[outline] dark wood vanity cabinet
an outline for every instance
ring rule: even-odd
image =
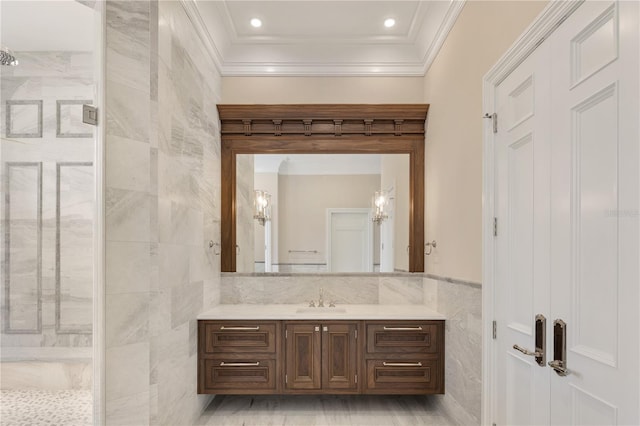
[[[444,321],[351,321],[347,320],[291,321],[232,321],[200,320],[198,330],[198,392],[208,394],[419,394],[444,393]]]
[[[358,322],[285,322],[285,391],[313,391],[324,393],[357,393],[358,353],[356,342],[357,338]]]
[[[378,394],[421,394],[444,393],[444,321],[369,321],[365,323],[366,333],[366,347],[365,356],[366,382],[365,393]]]
[[[280,323],[275,321],[199,321],[198,334],[198,393],[211,394],[272,394],[277,392],[280,373],[279,353],[280,341]]]

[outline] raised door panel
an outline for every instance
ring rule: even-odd
[[[320,324],[287,324],[285,329],[286,331],[286,373],[285,388],[289,390],[312,390],[321,388],[321,341]]]
[[[356,338],[355,334],[357,329],[357,323],[341,323],[339,324],[328,324],[323,325],[322,341],[323,353],[322,380],[324,389],[357,390],[356,373],[357,375],[357,355]]]

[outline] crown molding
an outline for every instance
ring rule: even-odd
[[[466,4],[466,0],[451,0],[444,19],[442,21],[434,38],[424,54],[423,59],[422,74],[426,75],[430,67],[437,56],[449,33],[455,24],[459,15]]]
[[[223,66],[222,74],[225,76],[424,76],[423,67],[421,63],[395,63],[391,64],[371,63],[309,63],[285,62],[276,64],[270,63],[228,63]]]
[[[223,58],[221,53],[214,42],[201,15],[195,0],[180,0],[180,3],[184,10],[188,18],[191,22],[196,33],[202,42],[207,53],[214,64],[218,72],[223,76]]]

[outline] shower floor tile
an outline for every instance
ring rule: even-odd
[[[197,424],[201,426],[220,426],[249,425],[256,426],[279,425],[304,426],[395,426],[452,425],[451,420],[438,410],[433,399],[422,396],[303,396],[217,396],[205,411]]]
[[[52,425],[87,426],[92,424],[92,393],[88,390],[0,390],[0,426],[29,426]]]

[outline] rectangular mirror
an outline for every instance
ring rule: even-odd
[[[327,272],[390,272],[409,271],[409,265],[409,154],[237,154],[236,159],[236,266],[238,272],[319,273]]]

